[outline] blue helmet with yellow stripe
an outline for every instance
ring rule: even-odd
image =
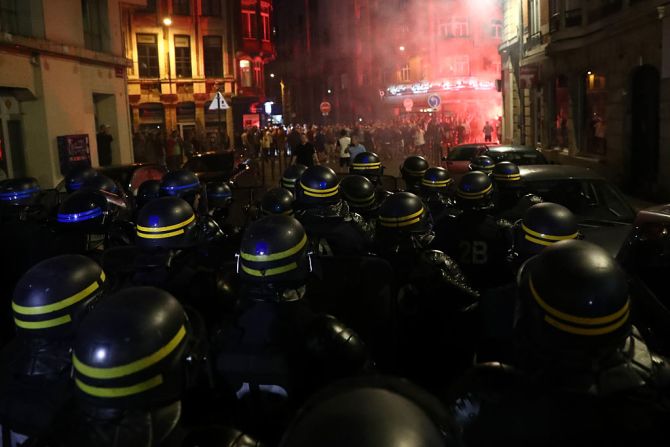
[[[568,240],[554,244],[526,262],[520,271],[518,284],[522,300],[521,317],[517,323],[533,344],[543,350],[565,350],[575,352],[592,352],[617,345],[629,334],[631,306],[626,275],[609,253],[599,246],[581,240]]]
[[[294,164],[285,169],[285,170],[280,181],[280,186],[294,193],[296,188],[297,183],[304,172],[307,170],[307,166],[300,164]]]
[[[378,254],[385,254],[402,255],[408,252],[413,252],[417,249],[423,249],[431,242],[434,237],[432,218],[429,209],[425,207],[423,201],[417,196],[408,192],[397,192],[386,198],[380,207],[379,214],[376,224],[375,238]]]
[[[355,212],[364,211],[371,209],[377,205],[376,189],[374,185],[368,178],[361,175],[348,175],[343,178],[340,184],[341,193],[344,199],[349,205],[350,209]]]
[[[339,179],[334,171],[326,166],[319,165],[308,168],[301,176],[296,186],[296,199],[299,206],[304,207],[314,207],[331,205],[340,201]]]
[[[456,199],[459,206],[464,209],[477,210],[486,210],[493,207],[492,194],[493,196],[493,187],[492,182],[489,176],[483,172],[479,171],[472,171],[464,175],[460,180],[457,187],[456,195]]]
[[[308,240],[306,233],[302,225],[294,218],[283,215],[270,215],[262,218],[250,224],[243,235],[238,256],[238,272],[243,280],[251,282],[278,283],[299,283],[305,280],[309,271]]]
[[[178,301],[167,292],[153,287],[135,287],[122,290],[99,304],[88,316],[79,328],[73,344],[73,361],[76,396],[89,404],[97,407],[127,409],[138,408],[149,409],[157,404],[162,406],[179,400],[189,382],[193,345],[191,326],[184,310]]]
[[[446,169],[442,167],[432,167],[427,169],[421,181],[421,189],[424,194],[439,193],[446,193],[448,188],[453,182],[453,180]]]
[[[25,273],[17,283],[11,305],[17,333],[21,336],[52,339],[71,337],[91,307],[103,293],[106,277],[101,267],[89,258],[79,255],[62,255],[39,262]]]
[[[560,241],[580,238],[576,216],[569,209],[556,203],[544,202],[532,206],[526,211],[522,220],[515,225],[515,250],[523,261]]]
[[[184,200],[177,197],[161,197],[146,204],[139,212],[136,224],[136,245],[144,249],[158,248],[175,249],[193,246],[197,241],[197,219],[192,207]]]
[[[504,162],[497,163],[493,169],[493,178],[498,188],[506,189],[507,188],[519,188],[523,185],[520,171],[517,165],[511,162],[503,161]]]
[[[352,161],[350,169],[350,173],[353,174],[362,175],[368,177],[377,177],[383,175],[383,168],[381,160],[378,155],[372,152],[362,152],[355,157]]]
[[[485,155],[476,156],[472,161],[469,166],[470,171],[480,171],[488,174],[492,173],[495,165],[495,161],[490,157]]]

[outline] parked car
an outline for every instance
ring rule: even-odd
[[[492,158],[497,163],[504,161],[512,162],[520,166],[531,165],[540,165],[549,164],[547,160],[541,152],[534,148],[523,146],[493,146],[486,149],[482,155],[486,155]]]
[[[194,153],[183,166],[184,169],[188,169],[196,174],[202,183],[217,181],[229,181],[233,173],[235,166],[235,157],[233,152],[207,152],[203,153]]]
[[[446,157],[442,157],[445,162],[445,167],[449,172],[452,177],[456,177],[461,176],[469,171],[470,162],[476,157],[485,153],[489,149],[488,145],[481,143],[475,143],[471,144],[463,144],[454,146],[450,148]]]
[[[571,210],[576,216],[582,233],[586,239],[603,247],[616,256],[631,230],[635,215],[635,211],[617,187],[595,172],[583,167],[564,165],[529,165],[520,167],[520,172],[527,192],[538,195],[545,201],[561,204]]]
[[[132,164],[94,168],[100,173],[114,180],[123,191],[125,195],[131,196],[135,196],[140,185],[147,180],[160,180],[167,171],[166,167],[162,165],[150,163],[136,163]],[[65,185],[63,180],[56,187],[56,192],[65,193]]]

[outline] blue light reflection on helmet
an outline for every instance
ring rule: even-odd
[[[30,197],[41,190],[36,187],[30,189],[18,191],[12,191],[0,193],[0,200],[5,201],[12,201],[25,199]]]
[[[91,210],[78,213],[67,213],[61,214],[60,212],[57,216],[57,221],[61,223],[74,223],[86,221],[101,216],[103,213],[102,209],[97,207]]]
[[[161,186],[161,190],[162,190],[170,194],[189,189],[196,188],[200,186],[200,183],[193,183],[191,184],[184,185],[166,186]]]

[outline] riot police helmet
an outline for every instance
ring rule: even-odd
[[[73,345],[74,378],[77,398],[93,407],[123,409],[149,409],[178,401],[189,384],[193,375],[191,351],[194,342],[190,323],[184,310],[178,301],[168,292],[152,287],[135,287],[122,290],[103,301],[91,312],[79,327]]]
[[[151,201],[160,197],[160,180],[147,180],[141,183],[137,191],[136,200],[136,205],[139,210],[144,206]]]
[[[514,226],[516,253],[526,259],[540,252],[545,248],[561,241],[579,238],[577,220],[574,214],[564,206],[549,202],[544,202],[532,206],[526,211],[522,220]]]
[[[266,192],[261,199],[260,204],[260,212],[264,215],[285,215],[292,216],[294,212],[293,208],[294,198],[293,194],[285,188],[277,187]]]
[[[424,207],[423,201],[417,196],[408,192],[397,192],[386,198],[382,203],[379,209],[379,214],[376,224],[375,243],[380,253],[400,253],[413,252],[418,249],[423,249],[433,240],[434,236],[432,218],[428,209]]]
[[[207,199],[209,207],[212,208],[224,209],[229,207],[233,199],[232,191],[229,185],[225,182],[211,182],[206,184]]]
[[[139,212],[136,225],[136,243],[138,247],[146,249],[160,248],[167,249],[178,249],[191,247],[197,243],[197,219],[192,207],[184,200],[177,197],[161,197],[146,204]]]
[[[421,189],[423,194],[442,193],[446,193],[448,188],[453,182],[453,180],[446,169],[442,167],[432,167],[427,169],[421,181]]]
[[[512,162],[504,161],[503,162],[497,163],[493,169],[493,178],[498,188],[503,189],[518,189],[523,185],[521,175],[518,166]]]
[[[350,173],[374,178],[381,176],[383,173],[383,168],[381,160],[378,155],[372,152],[363,152],[356,155],[351,163]]]
[[[429,167],[429,163],[423,156],[413,155],[406,158],[401,165],[400,170],[402,178],[406,181],[411,181],[416,182],[421,181],[426,171]]]
[[[297,183],[302,175],[307,169],[307,166],[300,164],[294,164],[285,169],[280,182],[280,186],[287,189],[293,193],[296,189]]]
[[[98,264],[89,258],[81,255],[62,255],[41,261],[26,272],[19,280],[15,288],[12,303],[14,322],[19,336],[35,338],[61,339],[72,337],[83,319],[103,293],[106,278],[103,270]]]
[[[315,207],[332,205],[340,201],[339,181],[336,174],[331,168],[321,165],[317,165],[309,168],[303,173],[296,186],[296,200],[298,205],[302,207]]]
[[[199,179],[193,172],[183,169],[167,172],[162,179],[160,188],[161,196],[169,196],[182,198],[191,204],[191,206],[196,207],[196,198],[202,189]]]
[[[479,171],[483,172],[487,174],[491,174],[495,166],[495,161],[490,157],[485,155],[476,156],[472,161],[469,166],[470,171]]]
[[[376,203],[376,189],[374,185],[368,178],[361,175],[349,175],[344,177],[340,183],[340,190],[343,198],[348,203],[351,210],[355,212],[366,211],[373,208]]]
[[[7,179],[0,182],[0,201],[3,205],[18,206],[28,206],[33,205],[41,190],[36,178],[27,177],[22,178]]]
[[[85,181],[98,175],[98,172],[89,166],[77,166],[70,169],[64,179],[65,188],[68,193],[71,193],[80,189]]]
[[[114,180],[102,174],[98,174],[98,175],[91,177],[85,179],[82,183],[81,189],[85,188],[97,190],[101,190],[112,194],[119,195],[120,191],[118,186]]]
[[[253,283],[298,284],[304,282],[311,268],[308,252],[308,239],[302,224],[292,217],[283,215],[270,215],[253,222],[249,225],[243,234],[238,259],[238,273],[244,281]]]
[[[69,195],[58,208],[57,219],[61,229],[80,231],[84,233],[104,233],[112,220],[114,207],[110,205],[106,197],[102,191],[90,189],[80,189]]]
[[[630,318],[631,306],[626,275],[616,262],[606,250],[589,242],[578,240],[566,240],[548,247],[523,265],[518,277],[518,284],[521,300],[520,317],[517,322],[517,326],[541,352],[597,352],[618,346],[628,336],[631,325]]]
[[[493,207],[492,195],[493,189],[492,181],[488,175],[480,171],[473,171],[465,174],[460,180],[457,187],[456,198],[458,205],[465,210],[486,210]]]

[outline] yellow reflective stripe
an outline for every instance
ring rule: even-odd
[[[422,180],[422,185],[427,186],[433,186],[437,187],[446,186],[449,184],[450,180],[438,181],[436,181]]]
[[[297,269],[298,266],[296,262],[294,262],[287,265],[280,267],[269,269],[263,271],[254,269],[248,267],[241,263],[242,270],[246,273],[252,276],[259,277],[272,276],[288,272]]]
[[[146,239],[161,239],[168,238],[184,234],[185,231],[182,229],[176,231],[168,233],[162,234],[149,234],[143,233],[139,231],[135,234],[139,237]]]
[[[316,189],[310,188],[306,186],[301,182],[300,183],[301,187],[307,192],[310,192],[318,194],[324,194],[332,192],[337,192],[339,188],[339,184],[334,187],[327,189]]]
[[[492,189],[492,185],[489,185],[485,190],[478,192],[467,192],[460,189],[457,190],[457,194],[465,198],[470,198],[468,197],[476,198],[480,197],[488,193]]]
[[[162,375],[157,375],[148,380],[135,385],[124,387],[107,388],[91,386],[86,384],[76,377],[75,382],[78,388],[85,393],[95,397],[108,398],[119,398],[141,393],[156,387],[163,383]]]
[[[582,328],[569,325],[560,322],[548,316],[545,316],[545,321],[549,324],[560,330],[576,335],[585,336],[595,336],[607,334],[615,331],[625,324],[628,319],[629,313],[627,311],[623,318],[611,325],[598,328]]]
[[[162,227],[145,227],[137,225],[136,227],[138,231],[140,231],[152,233],[156,233],[169,231],[185,227],[195,220],[195,215],[192,216],[180,223],[174,225]]]
[[[17,327],[24,329],[46,329],[66,324],[72,321],[69,314],[56,318],[52,319],[33,322],[26,321],[15,318],[14,321]]]
[[[379,219],[382,222],[392,223],[396,223],[401,222],[419,217],[424,213],[425,209],[421,207],[421,210],[417,212],[410,215],[395,218],[389,217],[384,217],[380,216]]]
[[[522,222],[522,229],[528,234],[535,237],[540,238],[547,240],[556,241],[568,240],[577,238],[578,234],[577,232],[573,234],[569,235],[562,236],[558,236],[543,234],[535,231],[529,228],[524,224]]]
[[[380,162],[378,163],[353,163],[352,166],[355,169],[361,169],[376,168],[381,167],[382,163]]]
[[[571,323],[583,325],[600,325],[612,323],[628,313],[629,309],[630,300],[627,300],[624,306],[619,310],[612,314],[601,317],[579,317],[565,313],[551,306],[542,299],[533,284],[532,277],[529,280],[529,288],[535,300],[543,310],[552,316]]]
[[[76,370],[83,375],[97,379],[113,379],[123,377],[146,369],[159,362],[172,353],[184,338],[186,334],[186,328],[182,325],[175,336],[164,346],[152,354],[148,356],[125,365],[105,368],[95,367],[89,366],[83,363],[73,353],[73,364]]]
[[[284,259],[293,255],[297,254],[306,244],[308,239],[306,235],[304,235],[301,241],[295,246],[291,248],[284,251],[272,254],[266,255],[255,255],[242,252],[240,255],[244,260],[255,262],[269,262]]]
[[[529,235],[525,235],[525,239],[531,242],[539,245],[550,246],[554,244],[559,241],[545,241],[541,239],[535,238]]]
[[[387,222],[380,221],[380,225],[385,227],[396,228],[411,225],[420,221],[422,219],[418,218],[417,218],[412,220],[404,222],[399,222],[395,223]]]
[[[99,288],[99,284],[97,280],[83,290],[69,297],[57,302],[48,305],[29,307],[19,305],[12,301],[12,308],[16,313],[24,315],[37,315],[49,313],[61,310],[71,306],[84,299],[90,296],[93,292]],[[102,271],[99,281],[104,283],[106,276]]]
[[[319,198],[331,197],[336,195],[340,192],[337,190],[334,191],[334,192],[323,194],[313,193],[308,191],[304,191],[304,194],[308,196]]]
[[[521,180],[521,176],[518,174],[508,175],[498,174],[494,174],[494,178],[497,180],[506,181],[514,181]]]
[[[423,176],[427,170],[417,171],[411,170],[406,168],[402,168],[402,171],[414,176]]]

